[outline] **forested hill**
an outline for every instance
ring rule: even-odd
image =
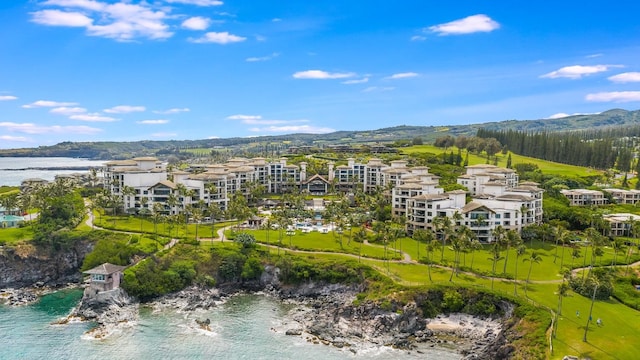
[[[630,111],[619,109],[614,109],[598,114],[578,115],[555,119],[523,120],[513,120],[466,125],[444,126],[397,126],[375,130],[355,131],[340,131],[327,134],[294,134],[246,138],[156,141],[116,142],[65,142],[50,146],[31,148],[0,150],[0,156],[50,156],[81,157],[99,159],[114,159],[148,155],[159,155],[181,149],[210,148],[222,147],[227,148],[237,147],[242,148],[252,144],[262,144],[259,146],[275,146],[306,145],[321,146],[325,144],[348,144],[390,142],[403,139],[413,139],[419,137],[428,142],[442,135],[475,135],[478,129],[495,130],[513,130],[529,132],[553,132],[636,125],[640,125],[640,110]]]

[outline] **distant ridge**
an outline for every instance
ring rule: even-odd
[[[189,140],[117,142],[63,142],[55,145],[32,148],[8,149],[0,150],[0,157],[12,156],[25,157],[51,157],[55,156],[100,159],[118,159],[146,155],[157,155],[168,149],[231,147],[256,143],[267,144],[281,143],[285,141],[292,145],[346,144],[391,142],[402,139],[422,138],[426,141],[431,141],[442,135],[475,135],[478,129],[503,130],[509,129],[534,132],[545,131],[553,132],[582,130],[609,127],[640,125],[640,110],[629,111],[622,109],[612,109],[598,114],[574,115],[560,118],[531,120],[511,120],[463,125],[441,126],[417,126],[401,125],[374,130],[352,131],[341,131],[325,134],[292,134],[273,136],[265,136],[248,138],[244,137],[217,139]]]

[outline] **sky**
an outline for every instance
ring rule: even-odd
[[[67,141],[118,141],[199,139],[376,129],[399,125],[443,126],[507,120],[526,120],[603,112],[613,108],[640,109],[640,1],[532,1],[486,0],[455,1],[401,0],[394,1],[362,0],[0,0],[0,148],[37,147]]]

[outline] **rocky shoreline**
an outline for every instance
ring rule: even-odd
[[[38,301],[43,296],[60,290],[77,288],[79,286],[74,283],[70,283],[58,286],[47,286],[41,283],[38,283],[31,287],[15,288],[8,288],[0,289],[0,304],[13,307],[16,306],[23,306],[30,305]]]

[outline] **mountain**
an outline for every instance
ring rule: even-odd
[[[277,146],[285,144],[290,145],[356,144],[389,142],[419,137],[428,142],[442,135],[473,135],[481,128],[500,130],[510,129],[535,132],[542,131],[556,132],[561,131],[570,131],[611,127],[640,125],[640,110],[630,111],[619,109],[613,109],[597,114],[577,115],[554,119],[522,120],[512,120],[465,125],[445,126],[412,126],[402,125],[375,130],[355,131],[341,131],[325,134],[294,134],[248,138],[242,137],[219,139],[187,140],[119,142],[63,142],[55,145],[32,148],[8,149],[0,150],[0,156],[45,157],[59,156],[66,157],[80,157],[98,159],[120,159],[146,155],[160,155],[183,149],[208,148],[231,148]]]

